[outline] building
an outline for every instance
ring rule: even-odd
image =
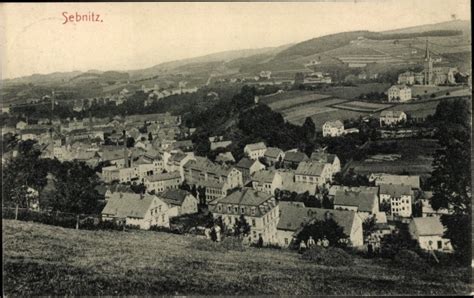
[[[330,84],[332,83],[332,79],[329,73],[315,72],[313,72],[308,74],[304,74],[302,80],[302,84],[308,86],[322,84]],[[297,80],[295,76],[295,84]],[[300,80],[297,81],[301,84]]]
[[[332,165],[328,163],[324,162],[320,162],[315,160],[311,160],[307,161],[304,161],[299,164],[295,172],[295,182],[300,183],[307,183],[322,186],[327,183],[332,181],[333,176]]]
[[[269,147],[265,150],[264,154],[264,158],[268,165],[272,166],[276,164],[276,163],[280,163],[282,162],[284,157],[284,153],[281,149],[274,147]]]
[[[324,123],[322,129],[323,133],[323,137],[336,137],[344,135],[344,125],[341,120],[337,120],[333,121],[328,121]]]
[[[119,224],[123,224],[131,226],[136,226],[142,229],[148,229],[152,226],[160,226],[169,227],[168,206],[167,204],[154,195],[117,192],[110,197],[101,213],[102,221],[113,221]]]
[[[264,170],[266,167],[258,160],[253,160],[243,157],[234,167],[242,173],[243,184],[245,184],[249,181],[252,174],[259,171]]]
[[[355,191],[353,190],[337,190],[334,197],[334,209],[351,210],[359,213],[359,214],[364,221],[366,218],[379,212],[379,199],[376,191],[368,190]]]
[[[259,143],[249,144],[247,144],[244,148],[244,153],[251,159],[255,160],[261,157],[263,157],[267,148],[265,144],[266,143],[260,142]]]
[[[382,184],[389,184],[408,185],[413,189],[420,189],[420,176],[416,175],[398,175],[381,173],[377,174],[373,173],[375,174],[371,174],[369,178],[369,182],[375,182],[375,185],[378,186]]]
[[[213,214],[214,218],[222,218],[223,223],[228,227],[232,228],[242,215],[250,227],[250,237],[253,242],[258,242],[259,238],[262,238],[264,244],[273,243],[277,243],[276,231],[279,215],[279,210],[278,205],[273,195],[247,188],[243,188],[242,190],[238,190],[223,198],[217,199],[210,204],[210,210]]]
[[[178,189],[171,189],[164,192],[157,194],[157,197],[164,202],[168,204],[168,214],[169,218],[170,218],[186,214],[192,214],[198,212],[198,199],[190,193],[184,190]]]
[[[397,124],[405,122],[407,120],[407,116],[405,112],[401,111],[385,110],[381,112],[379,120],[380,122],[380,126],[386,126],[397,125]]]
[[[448,253],[453,252],[453,248],[450,240],[443,237],[445,228],[443,226],[438,215],[433,217],[423,217],[413,218],[409,225],[409,231],[411,238],[417,241],[421,249],[431,251],[439,251]]]
[[[284,153],[283,163],[283,167],[286,168],[297,168],[300,163],[309,159],[307,155],[305,153],[296,151],[288,151]]]
[[[397,83],[400,85],[414,85],[415,83],[415,73],[410,71],[406,71],[406,72],[399,74]]]
[[[429,191],[423,191],[421,195],[422,211],[422,217],[430,217],[435,216],[448,215],[452,213],[448,209],[444,208],[441,208],[437,210],[434,210],[431,204],[431,200],[433,196],[433,192]]]
[[[380,200],[380,204],[386,203],[390,203],[390,211],[393,216],[411,217],[412,213],[412,204],[414,197],[413,192],[410,185],[392,184],[380,184],[379,196]]]
[[[276,188],[281,189],[283,183],[281,175],[277,171],[273,170],[262,170],[256,172],[251,175],[252,188],[258,191],[263,192],[274,195]]]
[[[270,80],[271,78],[271,76],[272,72],[270,71],[266,71],[262,70],[259,75],[259,79],[263,79]]]
[[[315,220],[323,220],[330,217],[334,220],[343,228],[343,232],[347,235],[353,247],[359,247],[363,246],[363,237],[362,220],[354,211],[332,210],[317,208],[313,208],[305,207],[303,203],[297,202],[280,202],[279,205],[280,215],[277,227],[277,244],[282,247],[288,247],[290,244],[293,238],[297,236],[304,226],[311,223]]]
[[[177,171],[174,172],[164,173],[148,176],[144,178],[144,184],[148,192],[154,191],[155,193],[162,192],[172,189],[177,189],[182,182],[181,174]]]
[[[336,156],[338,155],[328,153],[324,150],[320,150],[313,152],[311,155],[310,160],[319,162],[320,163],[330,164],[330,171],[332,172],[331,177],[332,178],[334,174],[335,174],[341,171],[341,166],[340,159]]]
[[[243,185],[242,177],[242,173],[234,167],[227,165],[214,163],[206,158],[198,157],[197,156],[195,160],[189,160],[183,167],[185,181],[189,184],[198,186],[203,184],[203,182],[208,181],[215,183],[225,183],[227,189],[232,189]]]
[[[225,149],[226,148],[232,144],[232,141],[227,141],[221,140],[223,141],[212,141],[210,144],[210,150],[213,151],[221,148]]]
[[[456,84],[455,75],[458,71],[456,68],[448,67],[433,67],[433,64],[436,60],[432,58],[430,53],[428,43],[428,39],[426,42],[426,47],[424,59],[423,82],[424,85],[429,85],[452,84]]]
[[[231,152],[228,151],[228,152],[219,153],[216,158],[215,161],[219,163],[235,163],[235,160]]]
[[[412,97],[412,93],[411,88],[406,85],[394,85],[388,89],[387,93],[389,102],[395,101],[400,102],[404,102],[410,100]]]

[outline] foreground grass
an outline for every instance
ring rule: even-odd
[[[301,260],[297,254],[286,251],[250,248],[230,250],[192,237],[145,231],[80,231],[33,223],[3,220],[4,246],[4,295],[122,295],[235,294],[328,295],[334,294],[345,295],[434,294],[461,294],[469,292],[469,269],[448,268],[432,268],[427,271],[400,269],[387,262],[359,259],[351,267],[328,267],[311,264]]]

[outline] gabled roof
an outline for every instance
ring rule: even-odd
[[[241,168],[250,169],[250,167],[257,161],[244,157],[234,166],[237,168]]]
[[[337,155],[321,151],[316,151],[311,154],[310,160],[313,160],[318,161],[324,163],[330,163],[332,164],[337,157]]]
[[[251,180],[260,183],[272,183],[277,172],[273,170],[262,170],[256,172],[251,175]]]
[[[413,222],[415,226],[418,235],[421,236],[428,236],[437,235],[442,236],[444,233],[444,228],[438,216],[433,216],[431,217],[419,217],[413,218]]]
[[[265,152],[264,155],[266,158],[271,158],[275,159],[279,156],[283,154],[283,151],[281,149],[274,147],[268,147]]]
[[[390,110],[385,110],[381,112],[380,117],[392,117],[399,118],[402,114],[406,114],[402,111]]]
[[[328,126],[330,127],[343,129],[344,127],[344,125],[342,121],[338,120],[333,120],[335,121],[328,121],[324,123],[324,126]]]
[[[148,194],[142,195],[140,194],[130,193],[114,192],[110,197],[108,201],[102,212],[104,214],[112,215],[116,217],[129,217],[144,218],[145,214],[149,209],[153,201],[156,197]]]
[[[326,165],[326,163],[321,163],[317,161],[304,161],[300,162],[295,172],[296,175],[304,175],[317,176],[321,176],[322,173]]]
[[[295,163],[298,163],[303,161],[308,160],[308,158],[306,154],[302,152],[295,152],[289,151],[291,152],[286,152],[284,157],[283,161]]]
[[[181,178],[179,171],[173,171],[175,172],[163,173],[157,174],[145,177],[145,179],[151,182],[161,181],[175,179]]]
[[[376,185],[385,184],[389,184],[408,185],[412,187],[412,188],[416,188],[419,189],[420,187],[420,176],[414,175],[413,176],[407,175],[403,175],[383,174],[374,174],[372,175],[375,181]]]
[[[219,162],[235,162],[235,160],[231,152],[226,152],[224,153],[219,153],[217,157],[216,156],[216,161]]]
[[[336,192],[340,190],[345,190],[358,192],[363,191],[371,192],[378,195],[379,189],[378,187],[368,186],[362,186],[354,187],[339,185],[333,185],[329,188],[329,192],[328,195],[331,196],[335,196]]]
[[[249,151],[260,150],[266,149],[266,147],[265,143],[261,142],[257,142],[259,143],[248,144],[245,146],[244,151],[251,150]]]
[[[326,209],[305,207],[303,203],[297,204],[290,202],[283,202],[285,201],[279,203],[279,209],[281,213],[277,228],[278,230],[297,231],[302,228],[305,224],[309,224],[313,220],[324,220],[327,215],[331,216],[343,229],[343,232],[350,237],[353,224],[354,224],[355,212],[349,211]]]
[[[380,184],[380,194],[390,195],[392,197],[400,197],[403,195],[412,195],[413,193],[410,185],[387,184]]]
[[[191,195],[192,194],[184,190],[178,189],[174,189],[172,190],[168,190],[162,193],[159,193],[157,196],[164,201],[169,204],[175,206],[181,206],[186,198],[188,196],[192,196],[195,200],[195,197]]]
[[[374,206],[377,202],[377,194],[371,191],[357,191],[337,190],[334,199],[334,205],[347,206],[353,206],[358,207],[358,211],[366,212],[370,212],[373,210]]]

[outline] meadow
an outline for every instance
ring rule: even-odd
[[[295,295],[331,295],[450,294],[469,293],[469,268],[442,267],[418,269],[393,266],[391,260],[372,260],[354,256],[354,265],[345,267],[334,267],[317,265],[301,259],[297,253],[285,250],[251,248],[223,243],[215,243],[194,237],[147,231],[95,231],[75,230],[27,222],[3,220],[4,254],[4,294],[8,296],[52,295],[211,295],[256,295],[260,294]]]

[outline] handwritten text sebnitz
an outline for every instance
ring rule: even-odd
[[[75,12],[73,13],[66,12],[62,12],[62,15],[64,19],[63,25],[67,23],[71,23],[90,22],[103,22],[103,19],[102,19],[100,14],[94,12],[82,13]]]

